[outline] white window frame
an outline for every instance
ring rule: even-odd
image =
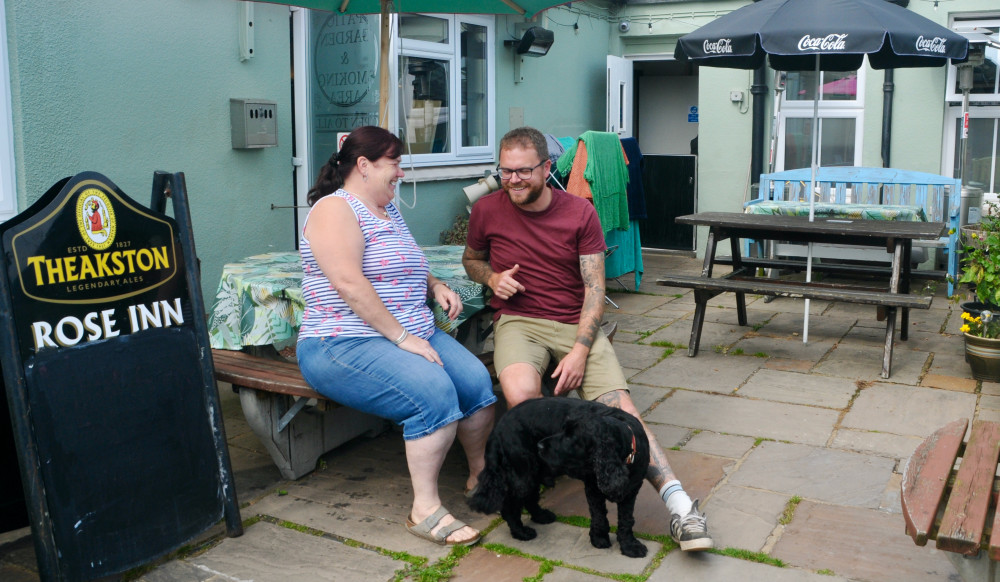
[[[960,103],[959,106],[948,106],[945,114],[944,143],[942,165],[944,175],[955,176],[955,153],[958,146],[958,138],[955,130],[957,122],[962,116],[962,108]],[[969,109],[969,119],[987,118],[1000,120],[1000,106],[980,106]],[[993,173],[1000,173],[1000,163],[993,168]],[[1000,192],[985,192],[985,195],[997,196]],[[994,184],[998,183],[995,176],[991,176]],[[998,156],[1000,152],[994,152],[994,159]],[[994,148],[997,141],[994,140]]]
[[[17,214],[17,202],[13,132],[9,63],[7,45],[6,19],[0,18],[0,222],[4,222]],[[0,0],[0,14],[5,14],[5,0]]]
[[[427,16],[448,21],[450,41],[446,44],[399,38],[398,15],[393,15],[393,36],[390,48],[390,77],[398,81],[392,83],[389,112],[390,126],[396,134],[400,134],[399,119],[399,57],[404,56],[431,58],[449,61],[449,84],[450,96],[455,105],[448,108],[450,135],[453,151],[445,153],[408,154],[404,153],[402,161],[404,167],[419,167],[466,164],[491,163],[495,161],[496,130],[495,125],[496,64],[495,49],[495,16],[458,14],[423,14]],[[459,39],[463,22],[483,27],[487,30],[486,57],[488,70],[486,94],[488,143],[483,146],[461,146],[462,118],[461,95],[461,59]]]
[[[853,100],[820,100],[818,110],[820,121],[820,130],[819,143],[822,144],[822,119],[855,119],[854,166],[861,166],[864,128],[864,100],[867,72],[867,67],[863,66],[857,72],[857,98]],[[785,159],[786,123],[788,119],[805,119],[812,120],[814,112],[814,100],[788,100],[786,91],[781,93],[782,102],[779,117],[778,138],[776,147],[775,168],[779,171],[792,168],[785,168]],[[819,165],[823,166],[823,160],[819,159]]]

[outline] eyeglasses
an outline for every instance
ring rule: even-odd
[[[543,161],[533,167],[529,167],[514,169],[503,168],[499,166],[496,169],[502,180],[510,180],[516,172],[516,175],[522,180],[527,180],[531,178],[534,170],[546,163]]]

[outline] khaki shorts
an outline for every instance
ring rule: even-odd
[[[494,333],[494,363],[498,376],[506,366],[516,363],[527,363],[533,366],[543,376],[551,361],[559,361],[569,353],[575,343],[578,329],[578,324],[569,324],[542,319],[503,314],[496,323]],[[587,400],[593,400],[606,393],[616,390],[629,390],[612,345],[601,329],[598,334],[589,354],[582,385],[578,390],[581,397]]]

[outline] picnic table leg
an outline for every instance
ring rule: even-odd
[[[696,306],[688,348],[688,356],[693,357],[697,355],[704,318],[707,307],[707,301],[715,295],[711,292],[695,289],[694,294]],[[705,278],[711,278],[718,240],[718,233],[715,228],[710,228],[706,244],[706,249],[701,276]]]
[[[735,292],[738,320],[739,326],[747,326],[747,321],[746,302],[745,298],[746,294],[743,292]],[[743,269],[740,250],[739,238],[730,234],[731,249],[733,268],[734,272]]]
[[[889,378],[891,371],[891,362],[896,324],[896,308],[887,306],[885,310],[886,314],[886,332],[881,378]],[[899,293],[901,276],[904,254],[905,242],[890,241],[889,246],[893,256],[889,288],[890,293]]]
[[[909,294],[910,290],[911,264],[912,242],[907,240],[905,243],[900,243],[903,248],[902,254],[901,279],[899,283],[899,292],[903,294]],[[900,316],[900,340],[905,342],[908,338],[909,320],[909,308],[902,307]]]

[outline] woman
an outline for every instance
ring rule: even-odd
[[[400,167],[401,141],[385,129],[369,126],[352,130],[338,153],[331,157],[308,194],[310,209],[300,243],[304,273],[303,290],[306,306],[297,347],[297,358],[304,377],[319,392],[343,405],[403,424],[406,457],[415,498],[406,525],[410,533],[442,545],[469,545],[479,541],[480,533],[455,518],[440,502],[437,482],[443,461],[456,436],[464,448],[470,471],[465,487],[471,491],[484,464],[485,441],[492,426],[494,397],[488,372],[479,360],[449,335],[437,329],[426,300],[433,297],[453,319],[463,310],[459,295],[429,273],[428,262],[392,202],[397,181],[404,175]]]

